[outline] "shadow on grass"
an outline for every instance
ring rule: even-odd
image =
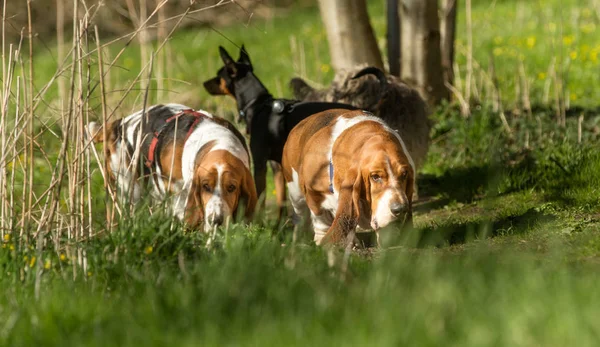
[[[443,175],[439,176],[428,174],[424,174],[420,175],[418,180],[419,190],[419,194],[423,203],[419,203],[415,209],[416,211],[425,212],[442,207],[452,201],[465,203],[471,202],[484,194],[495,177],[496,170],[489,165],[472,167],[458,168],[446,171]],[[427,198],[440,195],[441,199],[431,200]]]
[[[397,242],[391,242],[417,248],[449,246],[450,245],[463,244],[475,240],[488,238],[503,235],[513,235],[522,234],[528,231],[535,225],[542,222],[550,222],[557,217],[537,211],[533,209],[530,209],[518,215],[507,216],[496,220],[480,220],[469,222],[457,222],[434,227],[430,227],[404,232]],[[375,233],[359,233],[357,236],[359,243],[366,247],[374,247],[376,244],[376,238]]]
[[[554,216],[537,211],[533,209],[530,209],[521,214],[509,216],[495,220],[484,220],[462,223],[456,223],[445,225],[438,227],[430,227],[415,231],[413,231],[419,234],[417,247],[438,246],[460,244],[479,239],[504,235],[511,235],[522,234],[526,232],[535,225],[541,222],[548,222],[556,218]]]

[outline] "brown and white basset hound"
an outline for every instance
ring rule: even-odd
[[[251,217],[256,205],[257,199],[254,182],[250,172],[250,156],[244,138],[232,124],[205,111],[195,111],[184,105],[168,104],[149,107],[146,112],[140,111],[123,118],[107,123],[107,136],[108,155],[106,164],[110,179],[115,182],[120,200],[136,202],[142,198],[145,185],[151,187],[150,195],[154,200],[169,201],[173,214],[193,227],[200,227],[203,223],[204,230],[209,231],[243,210],[246,217]],[[104,134],[101,126],[94,121],[87,125],[87,132],[95,143],[103,142]],[[137,154],[141,161],[136,172],[133,159]]]
[[[379,240],[379,230],[393,222],[410,222],[412,218],[412,200],[415,178],[414,164],[398,133],[390,128],[379,118],[365,111],[353,111],[337,109],[315,114],[299,123],[291,132],[285,145],[283,153],[283,171],[287,184],[291,203],[297,215],[302,216],[308,207],[310,211],[314,233],[314,239],[317,244],[324,242],[338,243],[348,236],[353,239],[356,228],[375,231]]]

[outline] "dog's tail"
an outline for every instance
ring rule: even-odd
[[[382,88],[386,88],[388,84],[387,77],[385,73],[383,71],[376,67],[371,66],[363,69],[356,73],[352,78],[353,79],[357,79],[366,75],[372,74],[373,75],[378,79]]]
[[[374,75],[378,80],[380,84],[381,90],[380,96],[378,99],[378,101],[374,107],[370,107],[370,111],[374,113],[378,113],[380,107],[388,96],[389,84],[385,72],[380,69],[376,67],[371,66],[363,69],[356,73],[351,79],[354,80],[362,77],[368,75]]]
[[[86,136],[90,139],[95,143],[100,143],[104,141],[102,126],[96,122],[90,122],[86,127],[85,125],[85,130]]]

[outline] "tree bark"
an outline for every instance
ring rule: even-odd
[[[389,73],[395,76],[400,76],[401,57],[400,46],[401,48],[400,29],[400,22],[398,10],[398,0],[387,0],[387,48],[389,68]]]
[[[444,70],[444,75],[445,81],[451,85],[453,85],[454,77],[453,65],[454,61],[456,26],[457,8],[458,0],[442,0],[441,5],[441,40],[442,62],[442,66]]]
[[[383,69],[383,64],[374,33],[370,23],[365,0],[319,0],[319,6],[322,18],[327,34],[332,65],[335,70],[345,69],[349,69],[361,64],[365,64],[378,67]]]
[[[442,99],[448,99],[449,93],[444,84],[440,38],[440,25],[438,15],[438,7],[437,0],[402,0],[400,11],[401,24],[402,64],[401,70],[403,79],[410,83],[419,90],[424,99],[431,105],[438,105]]]

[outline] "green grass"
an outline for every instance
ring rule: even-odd
[[[41,254],[12,235],[0,242],[0,346],[63,345],[190,345],[445,345],[594,346],[600,341],[597,269],[600,257],[600,155],[597,150],[600,118],[597,111],[597,63],[591,54],[599,47],[594,35],[598,19],[590,1],[565,3],[557,1],[473,1],[474,57],[487,70],[488,57],[492,54],[506,110],[518,108],[515,90],[516,72],[521,59],[531,81],[531,101],[538,106],[530,115],[506,112],[513,134],[509,136],[486,101],[476,108],[468,119],[460,115],[455,105],[445,105],[433,113],[432,147],[419,184],[423,200],[415,206],[415,230],[403,234],[387,231],[386,249],[352,252],[345,273],[343,251],[335,251],[336,264],[329,268],[327,252],[308,243],[292,245],[289,226],[274,231],[272,218],[222,230],[214,247],[206,248],[206,235],[187,231],[164,215],[148,216],[142,208],[134,217],[122,219],[116,231],[83,241],[61,240],[61,248],[46,247]],[[234,100],[208,97],[200,83],[213,76],[219,66],[218,44],[234,50],[230,41],[246,44],[259,76],[276,96],[291,96],[285,85],[290,77],[301,73],[323,85],[332,78],[325,36],[316,8],[307,7],[271,21],[252,20],[251,25],[179,32],[169,42],[171,49],[179,58],[170,60],[168,90],[160,101],[153,91],[150,102],[182,102],[230,117],[235,113]],[[544,73],[553,58],[562,59],[561,71],[568,71],[569,100],[585,114],[581,144],[577,140],[577,112],[570,111],[565,128],[556,125],[552,105],[543,104]],[[111,74],[111,108],[140,69],[139,46],[129,46]],[[40,51],[36,57],[36,86],[46,83],[57,67],[50,53]],[[100,173],[94,171],[93,195],[97,228],[103,224],[103,197]],[[368,2],[373,24],[380,39],[385,33],[382,2]],[[117,113],[118,117],[142,106],[141,93],[132,93]],[[459,18],[458,61],[464,76],[464,7]],[[48,131],[40,140],[54,162],[60,143]],[[36,178],[42,191],[52,167],[39,163]],[[60,112],[41,106],[40,117],[53,120]],[[56,107],[57,88],[51,88],[44,101]],[[291,52],[292,37],[302,46],[303,56]],[[94,112],[91,117],[99,117],[99,100],[93,98]],[[110,50],[111,57],[121,48],[116,43]],[[59,124],[51,127],[60,134]],[[553,49],[552,42],[564,44]],[[87,258],[85,267],[78,259]]]

